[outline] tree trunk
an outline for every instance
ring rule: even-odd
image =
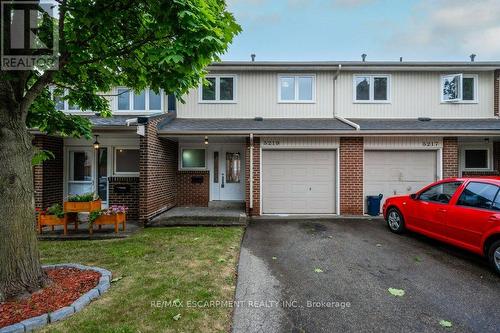
[[[19,105],[11,100],[12,103],[0,103],[0,301],[34,292],[42,287],[46,281],[46,276],[41,267],[38,247],[34,224],[35,220],[33,175],[31,162],[33,154],[32,138],[26,127],[23,117]],[[8,104],[16,106],[17,110],[7,107]]]

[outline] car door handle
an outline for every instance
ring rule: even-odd
[[[442,213],[446,213],[448,211],[446,209],[440,208],[442,209],[438,209],[438,212]]]

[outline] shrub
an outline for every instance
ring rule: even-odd
[[[90,193],[79,194],[81,195],[75,194],[77,195],[71,195],[73,194],[68,195],[68,202],[92,202],[90,201],[98,200],[99,198],[95,193],[89,192]]]

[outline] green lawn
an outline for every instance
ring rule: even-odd
[[[43,263],[78,263],[98,266],[112,271],[114,277],[124,277],[113,284],[109,291],[86,307],[83,311],[61,322],[47,326],[42,332],[224,332],[230,329],[232,309],[228,307],[187,307],[187,301],[232,301],[234,295],[236,279],[235,272],[243,229],[235,227],[179,227],[175,228],[156,228],[146,229],[126,239],[91,241],[46,241],[40,243]],[[174,301],[179,300],[183,306],[152,307],[151,303],[157,301]]]

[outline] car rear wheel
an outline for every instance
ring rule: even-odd
[[[500,274],[500,240],[496,240],[490,247],[488,253],[488,257],[490,264],[497,274]]]
[[[405,230],[404,222],[404,218],[402,214],[398,209],[394,208],[390,208],[387,213],[387,219],[386,217],[387,224],[390,230],[395,233],[400,234],[404,232]]]

